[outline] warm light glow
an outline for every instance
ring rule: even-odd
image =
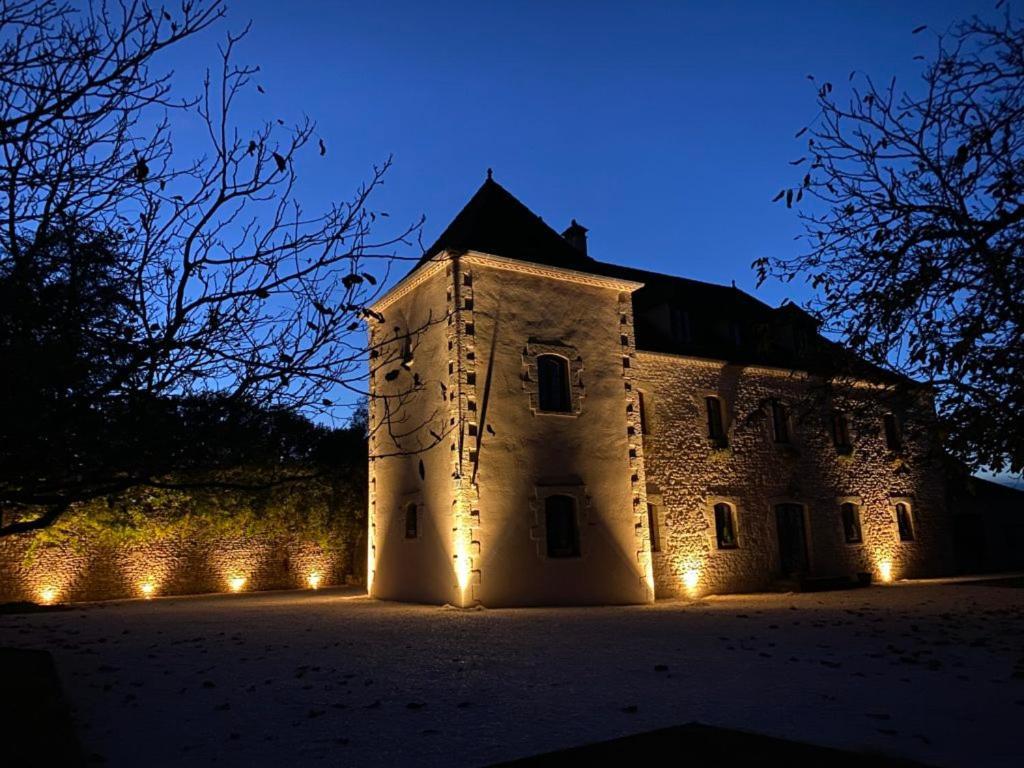
[[[57,589],[51,586],[46,586],[40,590],[39,596],[42,603],[46,605],[52,604],[56,601],[57,593]]]
[[[245,586],[247,579],[239,576],[231,578],[229,582],[230,587],[233,592],[240,592]]]
[[[146,581],[140,585],[140,590],[144,597],[148,599],[152,597],[155,592],[155,585],[151,582]]]
[[[310,588],[314,590],[318,589],[322,578],[320,574],[316,572],[313,572],[308,575],[307,581]]]
[[[878,564],[879,573],[882,582],[887,583],[893,582],[892,565],[890,561],[883,561]]]
[[[688,569],[683,576],[683,582],[687,591],[692,591],[696,588],[699,581],[699,571],[696,569]]]

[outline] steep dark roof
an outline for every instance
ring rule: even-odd
[[[489,175],[487,179],[419,261],[420,265],[445,249],[456,251],[476,250],[485,253],[557,267],[589,271],[594,262],[571,245],[559,234],[493,179]]]
[[[493,179],[489,171],[487,179],[419,261],[417,267],[444,250],[472,251],[643,283],[643,287],[633,293],[636,346],[642,350],[694,355],[740,364],[760,364],[823,373],[843,373],[890,381],[903,380],[859,359],[839,345],[820,336],[816,319],[795,305],[787,304],[775,309],[734,286],[726,286],[596,261],[574,246]],[[685,340],[673,335],[667,318],[673,306],[685,311],[689,328]]]

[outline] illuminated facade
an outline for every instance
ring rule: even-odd
[[[949,533],[941,477],[932,452],[930,400],[919,388],[898,386],[855,360],[846,386],[821,394],[819,369],[845,353],[820,338],[812,319],[791,304],[775,310],[738,290],[597,262],[586,254],[586,231],[576,223],[559,236],[490,178],[411,273],[376,303],[371,328],[371,450],[367,586],[374,597],[462,605],[519,605],[644,603],[659,597],[766,588],[782,580],[869,574],[881,582],[948,568]]]

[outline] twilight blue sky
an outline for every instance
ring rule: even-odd
[[[798,229],[795,214],[769,201],[778,189],[798,177],[786,162],[802,154],[793,133],[814,115],[814,87],[804,77],[809,73],[843,87],[852,68],[912,86],[921,66],[912,55],[934,51],[933,31],[974,12],[990,13],[995,1],[696,2],[338,2],[235,0],[219,33],[253,20],[252,32],[238,58],[262,66],[258,79],[267,93],[243,102],[239,122],[267,117],[290,120],[305,112],[317,120],[329,154],[300,165],[303,200],[310,204],[347,196],[372,163],[394,153],[396,165],[376,206],[401,221],[427,215],[424,239],[429,245],[482,181],[487,167],[494,167],[496,179],[560,231],[573,216],[590,229],[590,251],[596,258],[754,289],[750,262],[759,256],[792,254]],[[209,33],[173,59],[179,87],[200,79],[202,66],[214,63],[217,34]],[[769,285],[755,293],[774,305],[787,295],[804,299],[800,287]],[[929,24],[927,33],[910,35],[919,24]]]

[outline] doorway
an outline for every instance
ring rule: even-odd
[[[803,505],[792,503],[783,503],[775,506],[779,549],[780,569],[783,576],[803,575],[809,571],[809,561],[806,537],[804,509]]]

